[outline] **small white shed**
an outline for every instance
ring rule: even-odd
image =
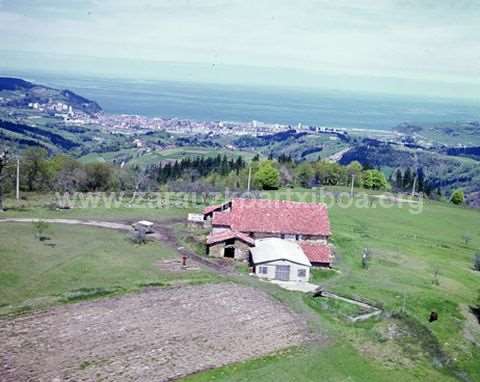
[[[149,221],[143,220],[137,222],[132,225],[135,230],[142,230],[146,233],[152,233],[155,231],[153,229],[154,223]]]
[[[252,264],[254,265],[255,273],[258,277],[271,280],[287,281],[308,282],[309,280],[311,264],[299,245],[295,242],[276,238],[268,238],[255,241],[255,247],[250,248]]]

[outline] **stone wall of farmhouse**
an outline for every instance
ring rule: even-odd
[[[249,245],[240,240],[236,240],[235,245],[235,259],[242,260],[248,260],[249,256]]]
[[[249,256],[249,248],[250,248],[247,244],[240,240],[235,240],[233,246],[235,249],[234,255],[234,259],[239,260],[248,260]],[[209,256],[216,257],[224,257],[224,250],[226,246],[224,242],[222,242],[209,246]]]
[[[224,251],[224,243],[216,243],[218,244],[211,245],[209,248],[209,256],[216,257],[223,257]]]

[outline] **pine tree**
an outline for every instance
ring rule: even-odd
[[[413,180],[412,172],[410,168],[407,168],[404,174],[403,181],[403,190],[408,190],[412,186]]]
[[[425,174],[423,168],[419,168],[417,171],[417,189],[420,193],[425,191]]]
[[[403,188],[403,176],[401,168],[397,169],[395,177],[395,183],[396,187],[398,190],[402,190]]]

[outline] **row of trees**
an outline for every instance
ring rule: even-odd
[[[71,191],[89,192],[122,190],[127,191],[155,191],[161,189],[198,192],[211,191],[219,191],[226,188],[233,190],[244,190],[250,185],[251,190],[258,189],[269,190],[285,187],[352,186],[375,190],[388,190],[392,188],[399,191],[410,191],[416,183],[416,191],[425,191],[427,183],[423,170],[414,171],[410,169],[394,171],[389,182],[380,170],[363,167],[359,162],[353,162],[346,166],[322,160],[295,162],[291,157],[284,155],[277,160],[263,160],[257,155],[247,164],[242,157],[232,158],[225,156],[186,158],[175,161],[166,161],[142,168],[127,166],[123,168],[105,163],[94,163],[84,164],[66,155],[49,156],[46,150],[39,148],[33,148],[23,152],[21,159],[20,183],[22,191]],[[0,176],[2,180],[0,191],[13,191],[15,186],[15,166],[13,162],[9,166],[6,154],[0,160]],[[464,198],[460,190],[453,195],[452,202],[462,205]]]
[[[425,174],[423,168],[420,168],[415,171],[409,167],[403,171],[400,168],[395,171],[394,176],[392,174],[392,183],[394,187],[397,191],[406,191],[408,192],[412,190],[415,185],[415,191],[424,192],[426,184],[425,181]]]
[[[414,169],[408,168],[404,170],[399,168],[391,174],[389,180],[392,185],[393,190],[399,192],[411,192],[422,193],[432,198],[441,199],[443,196],[441,190],[436,183],[432,179],[428,179],[423,168]]]
[[[134,167],[128,167],[123,168],[102,162],[84,164],[69,156],[61,154],[53,156],[49,156],[47,151],[41,148],[32,148],[23,152],[21,157],[20,186],[20,191],[37,192],[55,191],[62,192],[71,192],[75,191],[84,192],[111,191],[121,190],[128,191],[152,191],[157,190],[161,187],[180,182],[195,184],[201,179],[205,184],[208,178],[215,179],[215,177],[225,178],[229,176],[240,176],[240,172],[247,166],[243,158],[229,159],[225,156],[220,155],[210,158],[187,158],[180,160],[153,165],[146,168]],[[16,167],[9,154],[5,152],[0,155],[0,174],[1,180],[0,191],[10,192],[14,190],[16,179]]]
[[[20,161],[20,190],[30,192],[63,191],[102,191],[127,187],[134,182],[130,181],[134,174],[130,171],[116,168],[109,164],[105,163],[99,163],[83,164],[69,156],[61,154],[50,157],[45,149],[39,148],[32,148],[23,152]],[[13,190],[15,186],[16,172],[16,167],[14,161],[10,160],[3,170],[3,179],[1,185],[2,190],[8,192]]]
[[[349,186],[353,183],[355,187],[362,187],[375,190],[385,190],[391,188],[382,172],[375,169],[366,169],[358,162],[354,161],[347,166],[343,166],[337,163],[320,160],[315,162],[302,162],[298,164],[291,162],[286,162],[282,165],[283,169],[291,172],[291,181],[294,185],[309,188],[315,186],[336,186],[338,185]]]
[[[169,162],[165,164],[158,164],[148,167],[146,172],[151,178],[156,180],[160,184],[165,184],[172,180],[176,180],[185,177],[189,177],[192,182],[196,181],[198,178],[207,176],[213,173],[216,173],[222,176],[226,176],[232,172],[234,172],[238,175],[241,170],[245,168],[246,164],[241,155],[235,159],[228,159],[227,155],[221,156],[220,154],[215,157],[207,157],[185,158],[179,161]]]
[[[200,182],[219,188],[243,189],[247,188],[249,170],[252,174],[250,185],[252,189],[274,189],[284,186],[310,187],[324,185],[350,185],[353,179],[355,186],[381,190],[390,188],[384,174],[377,170],[365,170],[357,161],[345,166],[325,161],[307,162],[296,163],[286,156],[281,162],[272,160],[260,160],[259,156],[255,156],[248,167],[242,156],[235,159],[224,156],[188,158],[160,163],[143,168],[137,167],[122,168],[105,163],[94,163],[84,164],[71,157],[62,154],[50,157],[47,151],[41,148],[33,148],[23,152],[21,159],[20,185],[22,191],[61,191],[83,191],[136,190],[153,190],[175,183],[178,187],[182,182],[193,184]],[[7,166],[5,159],[2,185],[6,192],[14,189],[16,175],[14,164]]]
[[[375,169],[364,169],[360,163],[354,162],[347,166],[343,166],[339,164],[321,160],[314,162],[305,162],[296,163],[285,157],[282,160],[277,162],[270,160],[260,162],[257,166],[251,165],[255,171],[254,184],[257,188],[266,189],[274,189],[283,186],[291,187],[296,186],[307,188],[319,186],[335,186],[337,185],[350,186],[353,181],[355,187],[362,187],[375,190],[385,190],[391,188],[382,172]]]

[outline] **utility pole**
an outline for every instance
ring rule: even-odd
[[[351,190],[351,194],[350,192],[351,198],[353,198],[354,188],[354,186],[355,174],[352,174]]]
[[[247,188],[248,193],[250,193],[251,179],[251,167],[249,167],[248,179]]]
[[[16,179],[16,200],[19,201],[20,197],[20,160],[17,158]]]
[[[417,174],[416,173],[414,180],[412,189],[412,193],[411,196],[414,197],[416,189],[417,178]]]

